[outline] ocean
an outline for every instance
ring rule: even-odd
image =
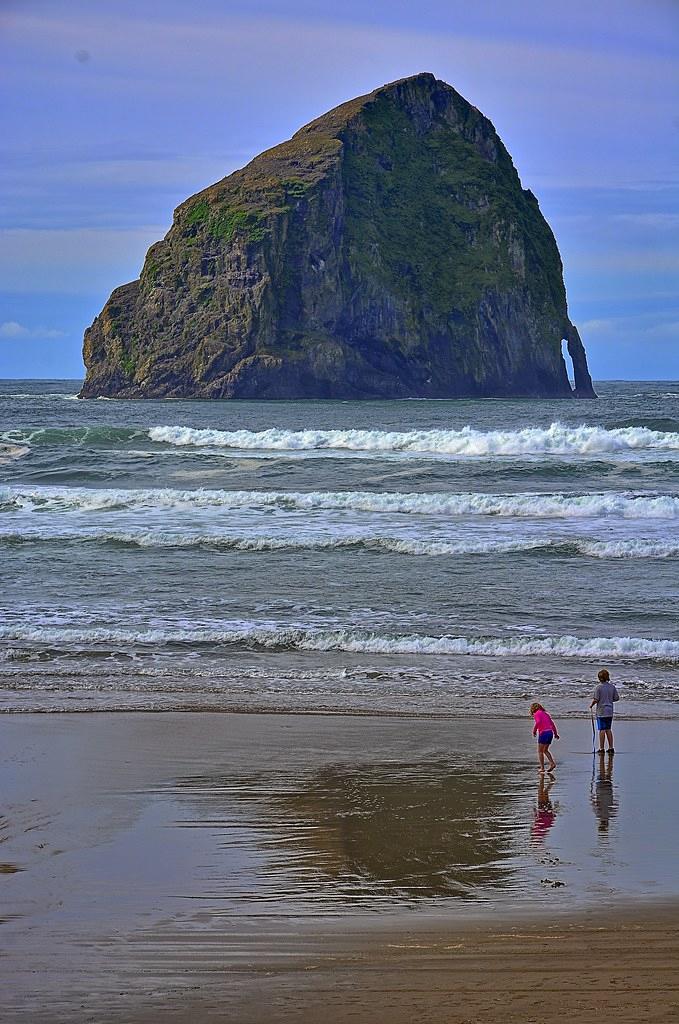
[[[6,712],[215,710],[431,716],[527,716],[529,702],[538,698],[556,715],[586,715],[596,671],[607,666],[622,693],[621,713],[631,717],[679,717],[679,383],[598,382],[599,401],[484,400],[359,402],[78,401],[78,381],[0,382],[0,543],[3,583],[0,598],[0,709]]]

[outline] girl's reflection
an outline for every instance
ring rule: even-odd
[[[544,842],[547,834],[552,826],[556,816],[556,808],[550,797],[550,792],[555,780],[541,774],[538,783],[537,802],[534,812],[534,818],[531,833],[531,839],[534,844],[540,844]]]

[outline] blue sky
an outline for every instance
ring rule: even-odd
[[[198,8],[179,0],[2,0],[0,20],[0,377],[80,377],[82,334],[116,285],[137,277],[148,245],[167,233],[174,208],[189,195],[225,175],[335,104],[394,79],[426,70],[449,82],[492,120],[513,157],[525,187],[532,188],[554,230],[564,262],[571,317],[580,327],[595,378],[679,378],[679,4],[671,0],[573,0],[566,3],[494,0],[344,1],[341,5],[309,0],[202,0]]]

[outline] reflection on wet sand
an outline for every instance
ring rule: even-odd
[[[556,815],[556,808],[550,797],[550,792],[554,784],[554,779],[541,773],[539,777],[536,805],[534,809],[534,818],[531,833],[531,838],[534,845],[542,844],[553,825]]]
[[[582,750],[582,721],[562,722],[562,758],[557,778],[537,784],[525,720],[433,721],[323,716],[185,715],[0,716],[5,801],[0,819],[0,862],[23,870],[0,873],[0,939],[4,972],[3,1020],[32,1024],[72,1024],[85,1006],[92,1020],[131,1021],[131,1005],[144,1007],[143,1021],[163,1019],[172,991],[193,995],[215,980],[215,1020],[248,1021],[239,1004],[245,978],[248,998],[259,1000],[257,1022],[279,1019],[276,1003],[265,1000],[260,986],[298,956],[305,966],[291,979],[290,1000],[296,1006],[299,985],[333,959],[350,928],[365,929],[364,948],[371,957],[376,933],[384,927],[400,958],[403,934],[436,920],[449,932],[472,920],[494,924],[537,914],[545,928],[557,914],[652,897],[666,902],[677,897],[678,794],[666,769],[679,740],[676,721],[636,722],[621,733],[614,788],[608,760],[592,769],[592,752]],[[525,989],[525,964],[537,962],[532,939],[510,984]],[[338,985],[365,984],[367,959],[353,976],[340,972]],[[494,938],[473,984],[495,963],[498,948]],[[374,975],[376,1000],[390,989]],[[462,978],[467,960],[453,952]],[[424,1020],[421,1003],[407,1019]],[[553,991],[562,990],[557,968]],[[545,947],[551,963],[556,946]]]
[[[596,757],[591,788],[591,801],[594,812],[598,820],[598,829],[599,833],[602,837],[607,836],[611,819],[617,814],[618,804],[615,788],[613,782],[613,757]]]
[[[276,888],[282,898],[313,892],[319,898],[404,900],[453,896],[474,897],[483,888],[501,886],[511,874],[510,858],[516,853],[521,831],[521,816],[515,800],[523,788],[511,770],[498,766],[471,774],[467,765],[387,763],[325,766],[307,777],[258,774],[236,779],[202,775],[176,780],[176,790],[209,801],[199,812],[215,825],[221,803],[226,822],[233,819],[233,796],[252,828],[257,845],[267,856],[262,888]]]

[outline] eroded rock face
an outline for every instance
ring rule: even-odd
[[[531,192],[522,189],[511,159],[490,122],[448,85],[424,73],[386,86],[338,107],[300,130],[294,137],[179,206],[167,237],[149,248],[140,279],[116,289],[84,337],[86,374],[82,397],[357,398],[487,396],[594,396],[582,342],[568,318],[561,262],[555,240]],[[574,364],[576,390],[572,391],[561,351],[565,339]]]

